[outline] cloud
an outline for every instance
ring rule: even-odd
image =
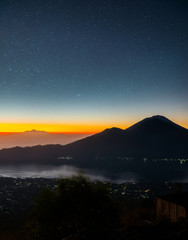
[[[27,166],[29,165],[24,165],[20,166],[4,166],[0,168],[0,177],[24,178],[68,178],[78,174],[80,172],[87,177],[92,181],[107,181],[105,182],[114,181],[115,183],[132,182],[138,181],[139,177],[135,174],[130,172],[126,172],[122,174],[119,176],[109,176],[108,172],[98,171],[93,171],[86,169],[82,169],[70,166],[62,165],[64,166],[54,166],[56,167],[49,165],[36,165],[38,166],[33,165]]]

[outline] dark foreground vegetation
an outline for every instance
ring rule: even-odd
[[[92,182],[82,175],[78,175],[69,179],[60,179],[54,188],[45,188],[36,198],[35,203],[29,210],[22,212],[16,212],[10,215],[0,214],[0,240],[57,240],[70,239],[74,240],[99,239],[119,240],[160,239],[168,240],[169,239],[188,239],[188,222],[185,220],[178,223],[172,223],[162,220],[156,220],[155,211],[155,205],[153,199],[137,200],[126,201],[124,198],[112,196],[107,185],[99,182]]]
[[[118,226],[120,218],[119,210],[118,206],[110,196],[103,184],[98,184],[96,185],[91,183],[84,177],[82,175],[65,180],[60,180],[56,191],[51,191],[47,189],[42,192],[39,198],[38,198],[29,218],[27,225],[27,232],[30,233],[30,239],[43,239],[47,240],[54,239],[62,239],[72,235],[76,238],[83,239],[96,239],[99,235],[105,237],[103,236],[109,235],[109,237],[113,234],[115,227]]]

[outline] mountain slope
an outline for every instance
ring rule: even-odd
[[[5,163],[26,162],[58,164],[63,163],[71,163],[84,166],[111,165],[119,164],[119,158],[128,157],[132,157],[136,158],[143,157],[188,157],[188,130],[176,124],[164,117],[160,116],[154,116],[150,118],[147,118],[124,130],[117,128],[106,129],[105,131],[64,146],[58,145],[37,146],[28,148],[21,148],[5,149],[0,151],[0,163]],[[71,158],[67,158],[67,156],[71,156]]]
[[[188,130],[172,122],[165,117],[157,116],[152,116],[154,117],[144,119],[131,127],[125,130],[118,129],[116,128],[108,129],[100,133],[68,145],[65,146],[65,151],[80,155],[87,155],[92,156],[90,155],[113,156],[123,155],[134,156],[153,156],[157,157],[176,156],[181,156],[188,155]]]
[[[133,155],[134,150],[133,148],[135,147],[137,155],[142,155],[160,157],[174,156],[177,157],[187,155],[188,151],[188,130],[174,123],[168,119],[164,117],[160,116],[153,116],[153,117],[145,119],[137,123],[129,128],[125,130],[125,134],[129,141],[129,149]],[[131,151],[131,145],[134,146]]]

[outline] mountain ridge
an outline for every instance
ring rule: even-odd
[[[59,160],[62,159],[66,159],[66,156],[71,156],[71,161],[75,164],[88,166],[98,164],[115,164],[116,160],[113,160],[126,156],[130,157],[143,158],[144,156],[151,157],[181,157],[188,156],[188,130],[174,123],[170,120],[162,116],[157,115],[144,119],[124,130],[119,128],[114,128],[106,129],[99,133],[76,141],[65,145],[52,145],[38,146],[27,148],[19,148],[0,150],[0,163],[7,163],[30,162],[39,163],[58,164],[65,163]],[[100,163],[99,159],[103,159]]]

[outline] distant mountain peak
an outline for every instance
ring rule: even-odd
[[[105,130],[110,131],[121,131],[122,129],[115,127],[111,127],[113,128],[108,128]]]
[[[121,133],[123,130],[119,128],[115,127],[111,127],[113,128],[108,128],[103,131],[102,133]]]
[[[172,121],[165,117],[161,115],[154,115],[151,117],[149,117],[142,120],[143,121],[153,120],[157,120],[169,123],[173,123],[174,124]]]
[[[28,130],[23,133],[46,133],[48,132],[42,131],[37,130],[35,129],[31,129],[33,130]]]
[[[167,125],[171,126],[169,125],[176,127],[177,129],[177,127],[182,129],[186,129],[187,131],[187,129],[181,126],[167,118],[163,116],[159,115],[155,115],[149,118],[144,119],[143,121],[149,119],[147,120],[152,120],[150,121],[154,120],[156,122]]]
[[[167,118],[161,115],[154,115],[150,118],[154,118],[162,120],[167,119]]]
[[[143,134],[143,136],[147,134],[157,134],[160,132],[166,133],[167,131],[171,131],[171,133],[175,131],[179,131],[186,130],[187,132],[187,129],[186,129],[181,126],[177,124],[165,117],[160,115],[154,115],[154,116],[146,118],[135,124],[125,130],[126,132],[130,132],[131,130],[132,134],[134,132],[138,134]]]

